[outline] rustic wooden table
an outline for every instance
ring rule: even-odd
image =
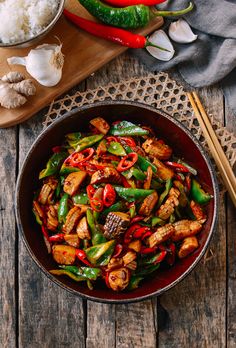
[[[0,347],[43,348],[75,347],[102,348],[118,347],[123,348],[153,348],[204,347],[211,348],[236,347],[236,260],[235,211],[228,197],[222,198],[220,203],[218,227],[210,245],[211,253],[208,260],[203,260],[189,276],[177,286],[161,297],[135,304],[121,305],[110,305],[91,302],[75,297],[51,282],[37,267],[31,259],[17,230],[14,213],[14,194],[16,177],[23,160],[29,148],[42,129],[42,121],[45,114],[45,110],[27,122],[15,127],[0,130],[0,221],[1,225],[0,242],[1,283],[0,288]],[[116,59],[79,85],[79,89],[93,88],[111,81],[117,82],[122,78],[141,75],[148,73],[140,64],[126,53]],[[221,90],[216,87],[200,89],[200,94],[203,101],[216,118],[225,124],[230,131],[236,131],[236,124],[230,111],[226,108]]]

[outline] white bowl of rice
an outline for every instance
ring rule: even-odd
[[[5,48],[27,47],[34,44],[50,31],[62,14],[64,7],[65,0],[0,0],[0,47]]]

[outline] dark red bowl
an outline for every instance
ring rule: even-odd
[[[139,103],[120,101],[108,101],[82,107],[66,114],[56,121],[40,134],[27,155],[19,175],[17,183],[15,202],[18,227],[22,234],[26,246],[33,259],[43,272],[54,282],[74,294],[93,300],[112,303],[131,302],[147,299],[152,296],[161,294],[174,286],[190,273],[204,255],[216,224],[217,216],[218,186],[212,165],[205,152],[195,137],[180,123],[166,114],[151,107]],[[51,154],[51,148],[61,143],[66,133],[77,131],[87,131],[90,119],[101,115],[110,122],[123,119],[149,126],[169,144],[177,155],[181,157],[198,170],[198,176],[204,188],[214,196],[207,208],[207,214],[208,218],[199,236],[199,247],[193,254],[178,262],[171,268],[167,270],[159,270],[148,279],[144,280],[140,287],[133,291],[116,293],[108,288],[102,283],[96,284],[94,290],[88,290],[86,284],[73,282],[68,277],[57,277],[50,274],[47,270],[54,269],[56,265],[51,255],[48,255],[39,227],[36,223],[32,211],[33,192],[39,187],[38,174]]]

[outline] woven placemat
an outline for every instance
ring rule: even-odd
[[[170,78],[168,74],[163,72],[155,74],[151,73],[144,77],[133,78],[116,83],[110,83],[105,86],[99,86],[98,88],[84,92],[77,91],[74,95],[67,95],[62,98],[52,102],[46,115],[43,125],[46,127],[59,117],[67,112],[86,104],[91,104],[98,101],[111,100],[121,100],[136,101],[148,104],[161,109],[166,112],[186,126],[196,137],[206,149],[209,153],[205,139],[197,120],[194,115],[192,108],[189,102],[185,91],[183,87],[177,84],[177,82]],[[229,161],[232,167],[236,161],[236,153],[235,149],[236,143],[236,137],[218,122],[214,120],[213,116],[209,113],[213,127]]]

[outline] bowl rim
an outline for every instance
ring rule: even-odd
[[[210,241],[215,230],[218,220],[219,192],[219,188],[214,168],[208,155],[196,137],[179,121],[160,109],[136,101],[114,100],[110,100],[106,101],[98,102],[84,105],[66,113],[57,119],[39,134],[37,138],[34,141],[27,153],[19,172],[16,184],[14,202],[14,206],[18,230],[20,231],[24,243],[33,260],[44,274],[57,285],[75,295],[87,300],[93,301],[101,303],[114,304],[131,303],[143,301],[160,295],[168,291],[180,282],[190,274],[200,261],[208,248]],[[167,286],[161,289],[158,289],[149,294],[137,297],[138,298],[120,299],[104,299],[91,295],[83,294],[76,290],[72,289],[50,274],[38,260],[34,254],[26,238],[21,222],[19,207],[19,189],[21,185],[22,177],[29,158],[34,149],[45,135],[50,130],[65,119],[79,112],[98,106],[106,106],[108,105],[129,105],[146,109],[162,116],[166,118],[186,133],[195,144],[200,152],[208,168],[213,185],[214,197],[214,206],[212,222],[208,236],[202,250],[188,269],[173,282]]]
[[[64,9],[65,4],[65,0],[59,0],[59,6],[57,12],[55,16],[49,24],[39,33],[35,36],[23,41],[19,41],[15,43],[2,43],[0,40],[0,48],[17,48],[26,45],[31,42],[32,42],[32,46],[34,42],[33,41],[39,38],[48,32],[56,23],[59,19]]]

